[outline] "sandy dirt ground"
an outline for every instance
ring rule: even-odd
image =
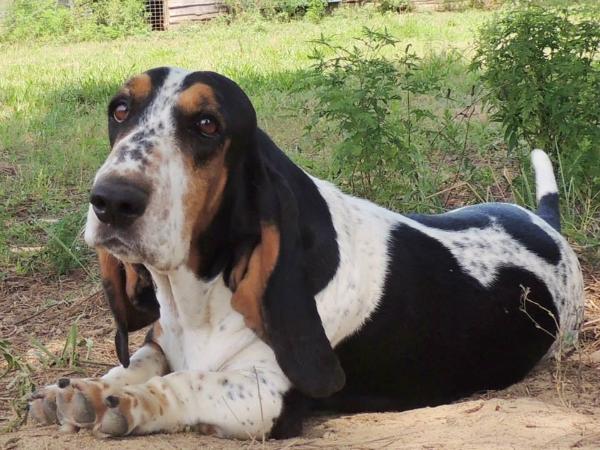
[[[483,393],[454,404],[395,413],[316,417],[308,421],[302,437],[283,441],[237,441],[216,439],[192,432],[100,440],[84,431],[77,434],[60,434],[55,427],[38,427],[31,424],[20,425],[17,413],[21,413],[17,387],[13,381],[20,375],[14,370],[0,380],[0,430],[0,449],[171,449],[206,448],[223,449],[246,448],[323,448],[358,449],[381,448],[401,449],[564,448],[600,448],[600,276],[597,270],[586,269],[586,322],[582,332],[580,348],[558,362],[544,361],[522,382],[503,391]],[[114,330],[111,317],[98,286],[85,282],[85,275],[76,273],[58,282],[17,278],[9,278],[0,291],[0,336],[11,343],[11,351],[31,366],[31,379],[37,387],[54,381],[60,377],[91,376],[102,375],[115,361],[112,340]],[[51,352],[58,354],[62,352],[69,328],[76,320],[78,325],[79,362],[76,367],[63,367],[41,363],[39,353],[31,343],[34,336]],[[133,337],[132,349],[143,337],[139,334]],[[6,362],[0,362],[0,375],[6,367]]]

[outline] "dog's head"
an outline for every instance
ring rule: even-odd
[[[123,264],[124,270],[102,268],[110,292],[120,292],[122,296],[112,299],[111,306],[123,334],[132,329],[130,315],[135,314],[136,299],[127,296],[137,291],[128,285],[128,267],[144,266],[165,273],[185,265],[199,277],[207,279],[222,273],[232,292],[232,306],[245,317],[246,324],[271,345],[284,372],[299,389],[312,396],[326,396],[343,387],[344,376],[323,329],[316,307],[314,296],[307,285],[296,195],[276,167],[281,158],[274,144],[257,128],[256,114],[250,101],[239,86],[227,78],[212,72],[187,72],[179,69],[159,68],[131,78],[110,102],[108,116],[111,153],[96,175],[92,189],[85,235],[86,243],[100,250],[100,264]],[[146,314],[149,320],[157,317],[154,310]],[[146,298],[143,305],[157,305]],[[101,257],[108,251],[114,258]]]
[[[230,80],[215,73],[203,72],[190,73],[176,69],[159,68],[131,78],[111,101],[108,110],[108,124],[111,153],[96,175],[92,190],[85,235],[86,242],[93,247],[103,246],[123,261],[147,264],[160,271],[169,271],[185,263],[196,264],[197,255],[190,248],[192,241],[206,229],[219,209],[230,173],[228,164],[253,143],[247,141],[256,131],[256,116],[250,101],[240,88]]]

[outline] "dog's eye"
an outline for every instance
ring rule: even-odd
[[[218,124],[215,118],[209,116],[205,116],[196,121],[196,125],[199,131],[204,135],[208,137],[212,137],[216,135],[219,130]]]
[[[125,103],[119,103],[115,108],[113,112],[113,116],[115,120],[119,123],[120,123],[124,122],[127,118],[129,114],[129,108],[127,104]]]

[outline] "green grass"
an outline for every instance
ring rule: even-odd
[[[253,20],[236,21],[231,24],[219,21],[172,32],[164,32],[112,41],[68,44],[14,45],[0,46],[0,160],[7,167],[0,171],[0,276],[33,273],[58,274],[87,263],[90,254],[77,239],[92,177],[108,152],[105,112],[107,101],[125,79],[134,74],[158,66],[178,66],[190,69],[215,70],[235,79],[248,93],[257,109],[260,125],[303,166],[318,176],[330,177],[327,156],[316,151],[304,129],[307,119],[302,109],[311,98],[311,89],[299,89],[311,64],[308,56],[313,45],[310,41],[323,35],[335,35],[335,42],[347,42],[366,26],[376,29],[386,27],[395,36],[413,47],[426,60],[425,71],[444,76],[444,89],[451,89],[454,105],[443,99],[421,99],[440,112],[448,107],[457,113],[469,100],[476,76],[467,72],[465,58],[452,53],[454,48],[469,57],[476,28],[492,14],[478,10],[458,13],[380,14],[372,9],[342,9],[318,24],[305,21],[282,23]],[[490,149],[501,149],[501,133],[479,112],[470,125],[468,144],[471,160],[485,159]],[[469,181],[479,193],[472,200],[493,198],[492,194],[478,187],[494,182],[494,172],[484,168],[473,172]],[[462,148],[465,121],[456,116],[455,149],[451,139],[439,140],[438,150],[455,152],[450,159],[456,161]],[[401,211],[414,206],[403,202],[406,196],[397,196],[389,205]],[[44,246],[42,251],[21,251],[23,247]],[[442,185],[434,182],[429,190],[435,195]],[[433,202],[419,209],[432,209]]]

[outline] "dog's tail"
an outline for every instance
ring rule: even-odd
[[[551,161],[547,154],[543,150],[535,149],[531,153],[531,159],[535,174],[536,186],[536,198],[538,205],[538,209],[537,214],[558,231],[560,231],[560,221],[559,198],[557,185]]]

